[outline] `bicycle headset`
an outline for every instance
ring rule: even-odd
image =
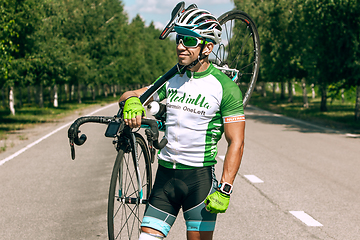
[[[219,44],[221,42],[221,38],[222,28],[218,21],[216,17],[214,17],[211,13],[206,10],[194,8],[184,12],[180,17],[179,17],[175,23],[174,29],[176,33],[182,35],[186,36],[190,36],[199,38],[203,38],[207,41],[215,44]],[[199,55],[197,60],[188,65],[188,69],[194,67],[198,62],[207,57],[202,53],[205,46],[206,45],[202,43]]]

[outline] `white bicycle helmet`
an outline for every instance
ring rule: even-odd
[[[213,43],[217,44],[221,42],[221,38],[222,28],[218,21],[216,17],[215,17],[209,12],[202,9],[194,8],[184,12],[177,20],[174,28],[176,33],[183,35],[205,38],[212,41]]]

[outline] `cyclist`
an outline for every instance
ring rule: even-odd
[[[207,240],[212,239],[217,213],[224,213],[228,207],[233,183],[241,162],[244,145],[245,118],[242,103],[242,96],[239,87],[220,71],[211,64],[208,57],[214,46],[221,41],[221,26],[215,17],[207,11],[195,8],[184,12],[175,23],[178,63],[187,67],[186,74],[175,74],[150,100],[161,101],[166,99],[167,113],[165,134],[168,142],[158,155],[158,168],[154,184],[141,226],[140,240],[162,239],[166,237],[177,216],[178,212],[182,208],[187,228],[187,239],[192,240],[196,239]],[[124,92],[119,101],[125,101],[124,112],[125,123],[132,127],[139,127],[145,111],[138,97],[148,89],[144,88],[133,91]],[[216,162],[217,144],[224,132],[228,147],[224,162],[223,172],[219,182],[215,179],[214,166]]]

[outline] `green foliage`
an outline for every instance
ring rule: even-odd
[[[360,84],[360,56],[359,52],[360,28],[360,4],[353,0],[342,0],[338,1],[328,0],[298,0],[294,1],[280,0],[267,1],[257,0],[233,0],[238,9],[249,13],[254,19],[258,26],[262,49],[260,73],[262,81],[275,82],[282,82],[292,80],[301,81],[304,77],[308,83],[313,83],[318,86],[322,94],[321,109],[326,110],[327,91],[330,85],[332,92],[337,92],[342,88],[349,88]]]
[[[119,84],[123,85],[134,84],[148,84],[152,82],[169,69],[176,63],[176,56],[174,43],[168,39],[164,41],[159,41],[160,30],[155,29],[153,25],[146,26],[141,18],[137,16],[130,24],[122,2],[117,0],[68,0],[64,1],[50,0],[3,0],[0,4],[0,88],[11,86],[34,86],[51,87],[57,84],[96,86]]]

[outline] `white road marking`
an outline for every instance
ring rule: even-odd
[[[250,182],[255,183],[263,183],[264,181],[257,177],[258,176],[252,175],[244,175],[244,177],[246,177]]]
[[[60,127],[48,134],[33,142],[29,144],[25,147],[16,152],[8,157],[0,161],[0,166],[9,161],[20,155],[22,153],[49,137],[59,131],[73,123],[73,121],[72,121]],[[92,115],[96,113],[114,105],[118,103],[114,103],[112,104],[111,104],[96,110],[89,114],[90,115]]]
[[[226,156],[218,156],[220,159],[224,161],[225,157]]]
[[[300,220],[308,226],[324,226],[319,222],[317,221],[309,215],[303,211],[290,211],[290,213]]]
[[[360,134],[356,134],[346,133],[345,136],[355,138],[359,138],[360,136]]]

